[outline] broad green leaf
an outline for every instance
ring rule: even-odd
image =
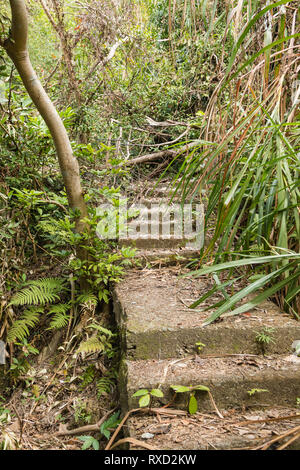
[[[98,450],[100,449],[100,445],[98,441],[95,439],[94,439],[92,443],[94,450]]]
[[[198,385],[194,387],[193,386],[193,390],[202,391],[210,392],[208,391],[210,391],[209,387],[202,385]]]
[[[258,279],[246,287],[235,294],[228,300],[219,308],[211,316],[203,325],[206,325],[219,318],[222,314],[226,312],[240,300],[241,300],[254,291],[256,291],[263,287],[272,279],[285,271],[286,271],[287,267],[285,266]],[[233,312],[230,313],[233,314]]]
[[[145,389],[141,389],[139,390],[132,395],[132,397],[136,397],[145,395],[149,393],[149,390]]]
[[[148,392],[148,394],[141,397],[139,401],[139,406],[142,407],[147,407],[149,405],[150,401],[150,395]]]
[[[190,399],[189,400],[189,412],[190,414],[194,414],[196,413],[198,409],[198,405],[197,400],[194,395],[191,395]]]
[[[247,266],[253,264],[262,264],[276,262],[286,259],[292,260],[299,259],[300,262],[300,254],[293,253],[287,254],[282,255],[278,254],[269,256],[253,257],[249,257],[241,259],[234,261],[227,262],[209,266],[210,267],[205,267],[199,270],[193,271],[187,274],[185,274],[181,277],[197,276],[201,276],[207,274],[224,270],[241,266]]]
[[[184,386],[178,385],[172,385],[171,388],[177,393],[182,393],[189,392],[191,389],[191,387]]]
[[[164,393],[159,389],[152,389],[150,393],[152,396],[159,397],[163,397],[164,395]]]
[[[300,270],[296,270],[298,271],[292,275],[287,279],[285,279],[277,283],[268,289],[257,296],[249,302],[237,308],[231,312],[225,313],[224,317],[236,315],[251,310],[256,306],[263,302],[263,301],[267,299],[280,289],[287,285],[292,281],[300,278]],[[203,325],[203,327],[207,325],[213,321],[214,321],[211,316]]]

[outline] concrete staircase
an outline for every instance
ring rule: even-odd
[[[122,283],[116,286],[114,292],[114,312],[120,331],[123,355],[119,383],[121,405],[124,413],[130,409],[138,407],[138,399],[131,396],[138,390],[160,388],[164,396],[152,404],[160,407],[171,402],[171,408],[177,412],[160,416],[139,415],[129,418],[125,429],[128,435],[140,440],[151,436],[147,443],[158,449],[232,449],[258,446],[276,433],[284,432],[300,424],[300,409],[295,406],[300,395],[300,359],[293,354],[292,343],[300,338],[300,323],[283,313],[272,302],[265,302],[253,310],[241,315],[226,318],[205,327],[201,326],[211,311],[191,310],[188,306],[212,287],[211,279],[204,277],[197,279],[188,276],[184,264],[197,254],[197,243],[202,243],[201,237],[195,237],[193,247],[188,246],[192,237],[151,238],[152,246],[147,237],[139,237],[136,231],[133,237],[124,240],[124,244],[136,244],[143,268],[130,271]],[[198,413],[190,416],[187,412],[188,393],[178,393],[174,396],[173,385],[195,386],[202,385],[209,388],[210,393],[199,391],[195,394],[198,404]],[[269,331],[269,345],[258,342],[258,334]],[[147,211],[142,215],[141,224],[149,222]],[[300,449],[300,438],[293,441],[293,446]],[[154,431],[163,428],[164,432]]]

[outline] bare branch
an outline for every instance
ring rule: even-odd
[[[169,149],[158,152],[153,153],[144,155],[130,160],[126,160],[120,164],[116,166],[118,168],[124,166],[137,164],[144,163],[166,157],[175,157],[193,148],[198,147],[205,142],[198,140],[193,142],[189,143],[182,147],[175,149]]]

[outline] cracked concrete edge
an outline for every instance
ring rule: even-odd
[[[200,326],[196,327],[175,329],[154,329],[142,332],[128,329],[128,316],[125,308],[119,298],[117,289],[113,289],[113,301],[115,317],[117,323],[119,327],[121,347],[127,358],[132,360],[163,359],[183,357],[197,352],[196,342],[202,342],[205,346],[203,350],[204,354],[261,354],[262,352],[270,354],[283,354],[292,352],[291,346],[293,342],[300,337],[300,325],[290,326],[275,326],[272,335],[274,341],[267,345],[263,352],[261,346],[256,342],[256,337],[258,325],[248,324],[249,325],[220,324],[212,325],[204,328]],[[274,304],[268,302],[270,308],[275,309]]]
[[[123,396],[122,403],[127,410],[138,406],[137,398],[132,397],[133,393],[142,388],[150,389],[160,387],[165,396],[158,401],[160,405],[168,403],[173,399],[174,395],[171,385],[183,385],[187,386],[204,385],[210,388],[211,392],[218,407],[225,409],[246,406],[267,406],[274,405],[295,406],[300,393],[300,370],[293,367],[276,371],[271,368],[259,369],[252,374],[244,372],[242,367],[238,368],[225,375],[212,371],[210,375],[202,377],[191,374],[191,369],[176,371],[176,381],[171,374],[167,374],[161,384],[157,384],[157,376],[153,372],[157,364],[154,360],[149,367],[143,366],[143,377],[135,373],[135,362],[123,361],[123,386],[121,392]],[[206,392],[197,392],[198,411],[213,411],[211,400]],[[187,410],[188,393],[179,393],[171,406]],[[251,397],[248,392],[253,389],[268,390],[263,393],[256,393]]]

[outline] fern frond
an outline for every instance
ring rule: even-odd
[[[54,302],[55,300],[59,299],[59,295],[63,289],[64,279],[58,278],[45,278],[40,280],[28,281],[27,286],[20,291],[14,294],[10,302],[10,305],[44,305],[48,303]]]
[[[17,339],[21,341],[27,337],[30,333],[29,328],[33,328],[39,321],[41,312],[42,314],[44,309],[40,308],[32,307],[32,308],[25,310],[21,317],[12,324],[7,333],[7,343],[14,343]]]
[[[113,386],[114,388],[114,383],[111,377],[102,377],[96,382],[97,394],[98,398],[99,398],[103,395],[107,395],[111,393]]]
[[[49,313],[49,315],[54,313],[55,314],[61,314],[59,313],[65,314],[70,308],[70,303],[59,303],[61,304],[51,305],[48,312],[47,311],[47,316]]]
[[[84,372],[83,376],[81,377],[82,379],[82,381],[80,385],[80,389],[82,390],[92,383],[94,381],[95,375],[95,367],[94,365],[90,365]]]
[[[64,328],[68,324],[70,317],[68,314],[60,313],[56,313],[50,322],[50,326],[47,328],[48,330]]]
[[[34,285],[41,288],[42,289],[48,290],[52,290],[57,289],[62,290],[63,286],[66,282],[65,279],[61,278],[42,278],[35,280],[31,280],[26,283],[29,285]]]
[[[64,328],[68,324],[70,317],[71,316],[67,313],[70,308],[70,303],[59,303],[61,304],[52,305],[46,315],[50,315],[54,314],[53,317],[50,322],[50,326],[47,328],[48,330]]]
[[[94,292],[89,291],[85,293],[78,296],[77,298],[77,302],[81,305],[87,304],[91,304],[94,306],[96,306],[98,302],[98,300],[95,294],[92,293]]]
[[[95,336],[94,336],[85,341],[82,341],[77,351],[77,353],[90,353],[101,352],[104,350],[104,346],[102,342]]]
[[[109,338],[113,336],[113,335],[112,331],[109,330],[95,323],[91,324],[87,327],[90,328],[95,329],[107,336]]]

